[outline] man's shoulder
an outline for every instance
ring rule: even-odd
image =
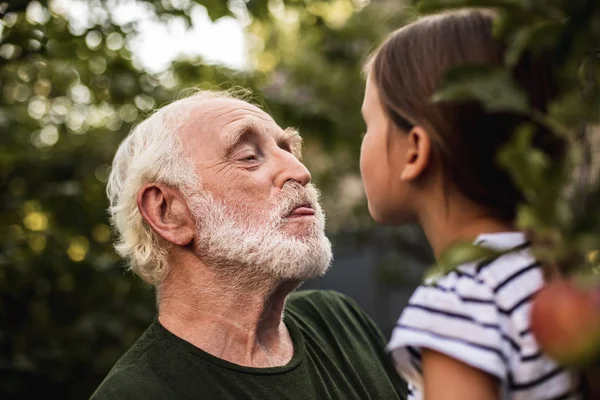
[[[309,309],[315,307],[324,307],[334,309],[360,308],[353,299],[342,293],[331,290],[299,290],[289,295],[287,303],[288,307],[299,309]]]
[[[91,396],[91,400],[126,399],[130,400],[160,398],[164,393],[165,388],[161,383],[161,379],[155,370],[152,365],[152,353],[157,351],[156,346],[160,340],[154,336],[151,325],[133,345],[115,364],[95,391]]]
[[[150,365],[147,355],[143,355],[135,358],[136,364],[131,363],[132,359],[127,352],[115,365],[90,397],[90,400],[102,400],[121,399],[130,400],[160,398],[165,396],[163,392],[168,389],[160,383],[161,381],[158,376]]]
[[[306,321],[313,321],[317,323],[324,321],[329,321],[336,320],[340,322],[363,325],[373,326],[372,320],[364,311],[353,299],[346,295],[332,290],[300,290],[290,295],[286,307],[286,313],[294,315]]]

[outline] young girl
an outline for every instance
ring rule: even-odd
[[[510,139],[515,128],[524,121],[524,117],[506,112],[490,113],[474,101],[431,103],[431,97],[450,68],[466,64],[503,65],[504,46],[493,37],[492,27],[495,16],[493,12],[480,10],[459,10],[422,18],[392,33],[371,58],[367,66],[368,77],[362,111],[368,129],[362,144],[360,163],[371,215],[378,222],[393,225],[417,223],[422,227],[436,256],[456,242],[466,240],[498,250],[514,250],[496,259],[465,265],[417,289],[399,319],[390,340],[389,349],[399,371],[409,383],[412,399],[442,400],[531,399],[576,399],[582,396],[580,381],[576,374],[562,368],[541,352],[530,330],[529,313],[533,296],[545,282],[542,268],[531,255],[525,233],[514,231],[513,222],[517,206],[523,199],[507,174],[496,162],[496,151]],[[531,106],[545,112],[556,91],[549,62],[540,55],[524,54],[512,75],[526,93]],[[565,143],[538,125],[533,143],[556,161],[564,155]]]

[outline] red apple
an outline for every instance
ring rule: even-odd
[[[534,298],[530,315],[532,332],[542,350],[560,364],[572,367],[584,367],[600,358],[600,287],[582,287],[571,280],[562,279],[548,283]]]

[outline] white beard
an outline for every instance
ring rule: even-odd
[[[275,281],[294,280],[301,281],[323,275],[330,266],[332,259],[331,243],[325,235],[325,218],[318,201],[318,191],[311,185],[304,187],[296,183],[289,183],[284,186],[284,195],[275,206],[252,210],[242,204],[226,204],[217,201],[208,193],[196,193],[188,197],[188,204],[196,221],[197,239],[196,253],[208,265],[214,267],[216,273],[220,273],[239,284],[257,279],[270,279]],[[315,212],[315,216],[294,222],[283,218],[302,203],[309,203]],[[298,224],[298,233],[285,233],[284,228],[289,224]]]

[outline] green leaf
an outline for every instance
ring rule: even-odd
[[[532,36],[534,27],[532,26],[526,26],[517,31],[513,36],[511,45],[507,49],[505,55],[505,61],[506,65],[510,67],[515,66],[518,62],[522,54],[525,50],[529,44]]]
[[[248,0],[246,3],[246,7],[248,11],[253,17],[261,19],[266,18],[269,16],[268,4],[268,0]]]
[[[425,275],[429,279],[433,279],[437,276],[445,275],[461,265],[480,261],[482,260],[494,258],[500,255],[501,253],[495,250],[468,242],[469,243],[458,243],[452,246],[442,253],[439,258],[437,264],[429,268]]]
[[[511,36],[508,47],[505,54],[505,64],[509,67],[515,66],[518,62],[522,54],[528,49],[536,50],[541,48],[550,47],[552,41],[557,36],[558,28],[561,26],[555,21],[542,21],[523,26],[517,29]]]
[[[529,107],[525,96],[521,89],[516,85],[506,70],[487,66],[475,65],[456,67],[447,73],[440,90],[435,93],[432,99],[435,102],[472,100],[480,102],[488,111],[495,112],[506,111],[527,113]]]
[[[196,0],[197,3],[202,5],[205,7],[210,18],[213,21],[225,16],[231,16],[232,14],[227,5],[227,1],[219,0]]]
[[[543,189],[543,186],[549,183],[545,180],[545,176],[548,170],[551,166],[551,162],[548,156],[541,151],[531,146],[527,146],[518,151],[514,149],[510,150],[506,149],[501,153],[499,158],[502,164],[509,171],[519,187],[526,190],[531,188],[532,195],[538,195],[534,197],[526,196],[532,200],[541,194],[538,189]]]
[[[452,246],[452,247],[442,253],[439,258],[439,264],[444,265],[450,268],[454,268],[460,265],[491,257],[496,257],[499,253],[486,247],[481,246],[470,243],[461,243]]]

